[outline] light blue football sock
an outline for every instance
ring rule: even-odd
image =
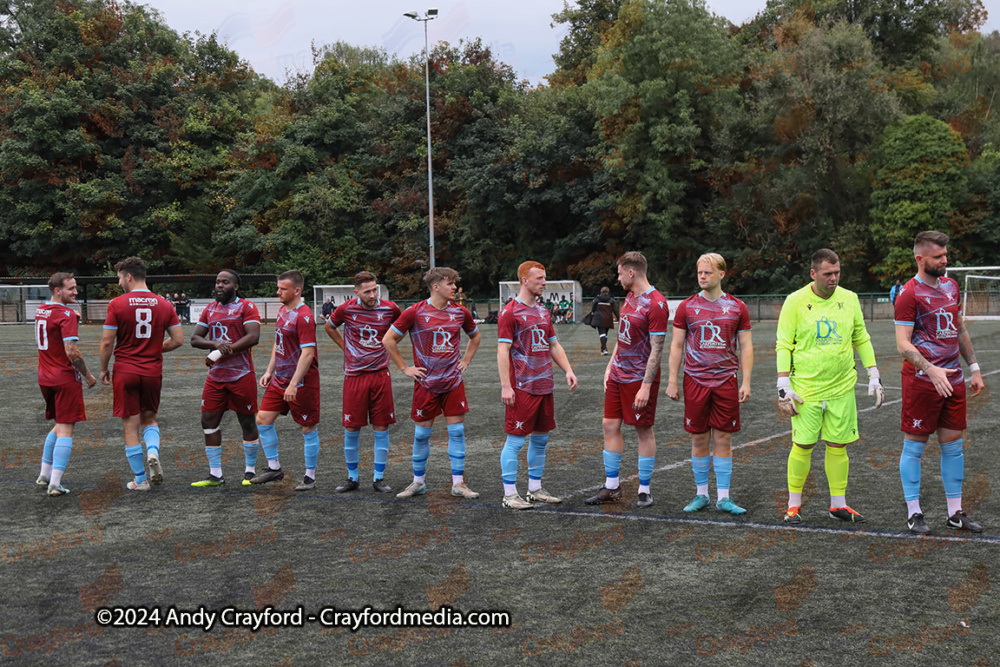
[[[280,469],[280,464],[278,458],[278,438],[274,424],[268,425],[259,425],[260,442],[270,467],[272,462],[274,463],[273,469]]]
[[[315,472],[317,465],[320,446],[320,441],[318,431],[318,427],[312,431],[307,433],[303,433],[304,443],[304,458],[305,468],[307,472],[311,471]]]
[[[243,445],[245,457],[245,466],[253,469],[256,465],[256,460],[259,447],[259,442],[248,442],[244,441]]]
[[[707,486],[709,483],[709,472],[711,465],[712,456],[696,457],[692,456],[692,467],[696,484],[698,486]]]
[[[908,501],[918,500],[920,496],[921,474],[921,462],[925,447],[925,443],[908,440],[904,440],[903,449],[900,456],[899,467],[904,494],[904,499]]]
[[[452,470],[452,475],[464,475],[466,444],[465,446],[464,423],[447,425],[448,439],[448,454],[451,462]]]
[[[651,482],[651,477],[656,457],[638,456],[638,469],[640,486],[648,486]]]
[[[131,469],[135,477],[136,482],[140,484],[146,480],[143,455],[143,451],[142,446],[138,445],[133,447],[126,447],[126,455]]]
[[[546,457],[546,450],[550,435],[546,434],[532,434],[529,439],[529,444],[527,452],[527,459],[529,475],[529,480],[540,480],[543,474]]]
[[[424,477],[426,470],[426,464],[429,456],[430,448],[429,442],[432,429],[429,427],[415,426],[415,433],[412,458],[413,466],[413,473],[415,477]]]
[[[53,469],[65,471],[67,465],[69,460],[73,445],[72,437],[57,437],[54,447],[53,464]]]
[[[712,464],[715,471],[717,490],[724,490],[728,491],[730,487],[731,477],[733,466],[733,460],[731,456],[727,457],[712,456]],[[706,484],[707,482],[707,469],[706,471]]]
[[[604,449],[603,454],[603,459],[607,478],[618,478],[620,469],[620,465],[622,457],[621,453],[612,452]]]
[[[964,476],[964,455],[963,451],[964,439],[960,438],[951,442],[945,443],[940,443],[941,455],[941,474],[947,498],[960,498],[962,494],[962,487]]]
[[[160,431],[157,425],[149,425],[143,431],[143,437],[146,447],[146,457],[152,457],[159,458],[160,435]]]
[[[390,442],[388,430],[380,431],[375,430],[374,433],[374,467],[373,482],[383,478],[387,464]]]
[[[525,436],[512,435],[508,434],[503,448],[501,454],[501,461],[502,479],[505,484],[516,484],[518,464],[518,455],[526,440]]]
[[[345,429],[344,435],[345,437],[344,452],[345,460],[348,470],[349,478],[354,481],[359,481],[359,443],[360,431],[350,431]]]

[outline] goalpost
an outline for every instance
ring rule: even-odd
[[[947,274],[959,281],[959,276],[950,274],[958,274],[963,277],[962,315],[963,319],[971,321],[980,320],[1000,320],[1000,266],[986,266],[982,267],[948,267]]]
[[[314,299],[313,310],[314,314],[318,319],[322,317],[322,307],[328,297],[334,309],[349,300],[355,297],[353,284],[347,285],[322,285],[314,286]],[[379,283],[378,288],[378,298],[389,300],[389,294],[387,288]]]
[[[557,305],[561,301],[565,300],[569,302],[571,311],[568,320],[579,324],[583,318],[582,288],[578,281],[566,280],[548,280],[540,300],[543,304],[546,300],[550,300]],[[520,289],[520,283],[516,281],[503,281],[499,283],[500,310],[510,300],[516,297]]]

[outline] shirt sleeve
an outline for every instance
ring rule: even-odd
[[[316,347],[316,330],[315,321],[311,309],[307,306],[301,306],[299,315],[296,319],[296,329],[299,341],[300,348],[309,347]]]
[[[913,290],[904,288],[898,293],[894,307],[894,318],[895,324],[899,325],[914,326],[916,321],[916,301],[914,297]]]
[[[209,327],[208,320],[208,306],[202,310],[197,323],[198,325],[203,326],[207,328]]]
[[[675,314],[673,325],[675,328],[687,330],[686,320],[687,314],[687,301],[685,298],[678,307]]]
[[[465,306],[460,306],[464,317],[462,329],[470,336],[478,330],[478,326],[475,322],[471,312]]]
[[[391,323],[397,321],[401,315],[401,311],[398,305],[394,302],[390,302],[392,310],[391,315]]]
[[[77,312],[68,309],[66,316],[61,324],[61,333],[63,341],[72,340],[79,340],[78,331],[78,321]]]
[[[508,307],[501,311],[498,321],[498,343],[505,343],[512,344],[515,334],[514,318],[512,314],[512,308]]]
[[[104,329],[118,329],[117,301],[113,300],[108,304],[106,319],[104,325]]]
[[[405,335],[413,325],[415,320],[415,314],[416,304],[404,310],[392,325],[391,328],[396,333],[401,336]]]
[[[261,319],[256,305],[248,301],[244,301],[244,317],[243,324],[254,322],[260,324]],[[204,310],[203,315],[204,317]]]
[[[794,349],[798,315],[797,310],[798,303],[793,299],[794,295],[790,295],[785,301],[780,311],[776,335],[776,350],[777,372],[791,372],[792,354]]]
[[[344,323],[345,319],[345,315],[347,302],[346,302],[337,307],[334,311],[331,318],[331,323],[334,328]]]
[[[870,336],[865,324],[859,298],[855,294],[854,298],[855,324],[852,338],[852,342],[859,354],[863,367],[868,368],[876,365],[875,355]]]
[[[648,317],[648,330],[650,336],[666,334],[669,314],[669,309],[666,300],[662,297],[656,300],[651,306]]]
[[[545,327],[546,335],[547,340],[551,341],[556,339],[557,337],[554,330],[554,325],[550,314],[546,319],[546,323]]]
[[[739,301],[740,315],[738,323],[738,332],[750,331],[752,327],[748,308],[744,302]]]

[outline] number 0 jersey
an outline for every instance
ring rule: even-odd
[[[134,290],[112,300],[109,304],[104,328],[116,330],[116,343],[114,351],[114,371],[127,372],[142,376],[162,376],[162,346],[166,329],[180,325],[174,307],[164,299],[148,290]]]
[[[46,302],[36,310],[35,323],[36,344],[39,352],[38,379],[40,386],[53,387],[79,380],[80,376],[76,369],[69,361],[65,351],[64,341],[78,341],[78,314],[67,306],[52,302]]]

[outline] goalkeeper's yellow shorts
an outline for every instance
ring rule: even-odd
[[[858,417],[855,392],[851,391],[843,396],[823,401],[807,401],[802,404],[795,404],[800,414],[791,417],[793,443],[801,445],[815,445],[821,436],[827,443],[848,444],[858,440]]]

